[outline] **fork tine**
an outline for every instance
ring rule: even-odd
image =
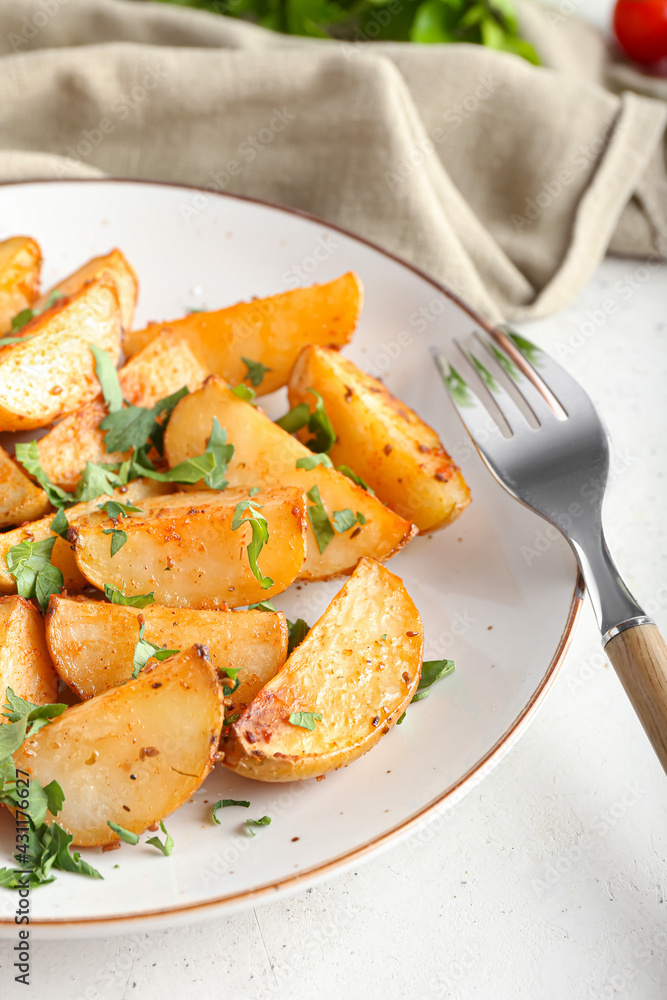
[[[480,454],[491,470],[495,471],[496,462],[508,441],[503,435],[497,422],[461,374],[436,347],[432,346],[431,353],[445,386],[461,420]]]
[[[510,355],[507,348],[496,341],[476,330],[475,336],[484,349],[502,369],[508,382],[510,382],[523,405],[527,407],[536,425],[547,426],[555,419],[561,420],[566,419],[567,415],[564,410],[549,390],[545,391],[536,385],[534,381],[526,376]],[[515,346],[514,354],[518,349],[510,340],[509,351]]]
[[[531,413],[533,427],[514,399],[501,383],[487,367],[489,362],[484,355],[484,362],[476,352],[456,341],[455,342],[471,365],[476,375],[482,383],[482,402],[486,402],[484,397],[490,401],[493,408],[498,410],[509,430],[511,435],[518,436],[537,428],[538,424],[537,418]]]
[[[595,407],[583,388],[558,362],[536,345],[506,325],[501,325],[492,339],[509,352],[523,372],[544,398],[551,397],[553,402],[552,409],[557,413],[556,407],[560,407],[566,417],[572,409],[580,412],[584,405],[591,413],[596,414]]]

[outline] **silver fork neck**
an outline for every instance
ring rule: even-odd
[[[570,541],[576,553],[603,638],[603,645],[624,629],[645,624],[653,624],[653,620],[647,616],[625,584],[609,552],[603,532],[601,531],[586,538],[585,545],[578,538],[571,538]]]

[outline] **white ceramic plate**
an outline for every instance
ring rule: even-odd
[[[84,854],[105,876],[101,882],[59,872],[57,882],[32,893],[32,924],[52,936],[103,934],[203,918],[210,912],[242,906],[314,883],[418,828],[469,790],[503,755],[528,724],[554,676],[572,631],[582,596],[574,559],[564,541],[548,542],[544,522],[509,497],[486,472],[451,407],[429,355],[429,345],[469,334],[481,321],[432,280],[384,252],[315,219],[264,204],[182,187],[119,181],[39,182],[0,186],[0,238],[23,232],[39,239],[45,259],[44,282],[49,285],[92,256],[120,246],[141,278],[138,322],[180,316],[189,305],[212,308],[314,282],[327,281],[352,268],[361,276],[366,294],[362,319],[353,344],[344,351],[360,366],[383,376],[388,386],[439,431],[446,446],[462,467],[475,501],[455,525],[430,537],[418,537],[390,565],[404,580],[424,619],[427,658],[454,657],[457,671],[432,690],[430,698],[409,708],[405,722],[358,762],[319,781],[274,786],[241,779],[220,767],[167,825],[177,845],[170,859],[145,846]],[[300,616],[312,624],[341,584],[327,581],[292,590],[275,602],[293,618]],[[224,809],[219,827],[210,822],[210,805],[222,796],[251,800],[250,810]],[[14,934],[15,893],[4,890],[0,896],[0,932]],[[0,843],[9,862],[14,820],[2,809]],[[251,839],[244,831],[243,820],[268,814],[273,822]],[[285,410],[284,389],[267,407],[272,415]]]

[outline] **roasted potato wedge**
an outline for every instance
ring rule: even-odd
[[[412,524],[387,508],[377,499],[336,470],[319,465],[309,470],[296,467],[296,461],[313,457],[309,450],[255,407],[236,396],[218,376],[211,376],[200,390],[181,400],[174,410],[165,434],[165,452],[172,466],[189,457],[201,454],[210,435],[213,417],[217,417],[236,450],[225,475],[233,486],[288,485],[308,491],[317,485],[325,509],[331,519],[335,511],[349,510],[361,513],[366,520],[341,534],[336,533],[323,552],[319,551],[312,527],[309,522],[306,561],[299,575],[303,579],[323,579],[352,571],[363,555],[382,560],[389,558],[417,532]]]
[[[134,356],[118,373],[124,397],[131,405],[149,407],[185,386],[192,391],[199,387],[208,374],[195,357],[187,341],[175,334],[167,333]],[[99,423],[108,414],[101,396],[63,419],[37,443],[42,466],[52,482],[64,489],[74,490],[87,462],[110,463],[122,461],[123,456],[120,452],[108,453],[105,446],[105,432],[99,429]]]
[[[48,704],[57,701],[58,677],[50,658],[46,642],[44,620],[37,608],[29,601],[15,595],[0,598],[0,705],[4,704],[7,688],[11,687],[15,694],[35,704]],[[0,722],[4,722],[5,718],[0,716]]]
[[[98,507],[107,499],[116,499],[123,503],[137,503],[148,497],[157,497],[171,493],[174,489],[173,484],[164,484],[148,479],[138,479],[131,482],[122,491],[118,490],[89,502],[76,504],[66,510],[69,525],[75,525],[79,519],[94,512],[99,513]],[[16,594],[16,581],[8,571],[6,563],[6,555],[10,548],[24,541],[39,541],[52,535],[50,526],[55,515],[51,513],[40,519],[13,530],[0,534],[0,594]],[[51,556],[51,563],[63,572],[65,589],[72,593],[88,587],[88,583],[77,567],[72,548],[68,542],[58,536],[55,541]]]
[[[224,764],[245,777],[268,781],[287,781],[315,777],[348,764],[368,751],[386,734],[409,705],[420,681],[423,650],[423,632],[420,616],[401,580],[374,560],[362,559],[352,576],[275,677],[266,684],[223,739]],[[300,713],[320,713],[312,731],[289,720]]]
[[[117,288],[122,320],[123,330],[131,330],[138,293],[138,279],[133,269],[120,250],[114,249],[110,253],[92,259],[76,271],[47,291],[37,302],[35,309],[43,309],[55,291],[66,298],[72,295],[88,283],[100,277],[110,278]]]
[[[15,525],[41,517],[51,508],[45,492],[34,484],[28,477],[12,460],[2,448],[0,448],[0,528]]]
[[[364,372],[336,351],[312,345],[302,351],[295,365],[289,381],[289,398],[291,407],[305,401],[314,410],[316,398],[307,390],[312,389],[320,394],[337,436],[329,454],[334,463],[351,466],[389,507],[418,526],[421,534],[441,528],[456,519],[470,502],[470,492],[460,470],[447,453],[434,430],[425,423],[407,406],[389,392],[382,383]]]
[[[153,593],[156,602],[169,607],[188,607],[199,609],[242,606],[260,601],[285,590],[298,574],[304,562],[306,547],[306,497],[300,489],[284,488],[264,491],[253,498],[262,508],[261,513],[268,523],[269,540],[262,549],[259,558],[260,571],[274,582],[265,590],[251,570],[247,549],[252,537],[248,522],[233,530],[232,523],[236,505],[250,497],[246,489],[190,492],[142,502],[142,512],[122,519],[122,525],[116,525],[100,511],[79,520],[70,530],[77,566],[88,581],[100,589],[110,583],[128,596]],[[112,558],[110,552],[110,537],[102,532],[120,526],[127,534],[127,541]]]
[[[231,696],[230,714],[243,710],[267,681],[283,666],[287,656],[288,632],[284,613],[266,613],[260,610],[238,611],[174,609],[152,604],[142,610],[96,601],[66,598],[52,595],[46,617],[47,645],[58,674],[79,697],[85,700],[121,683],[131,677],[140,619],[145,623],[145,640],[167,648],[187,648],[198,642],[208,648],[212,666],[218,671],[240,667],[239,684]]]
[[[0,431],[22,431],[44,426],[77,409],[95,397],[99,391],[90,344],[94,344],[108,352],[115,364],[120,356],[121,320],[116,286],[107,277],[90,283],[70,298],[60,301],[28,323],[22,330],[22,342],[0,348]]]
[[[40,247],[34,239],[22,236],[16,236],[0,242],[0,336],[11,334],[13,317],[27,308],[32,308],[38,294],[42,257]]]
[[[60,717],[28,739],[14,756],[16,766],[44,785],[55,779],[64,792],[65,802],[56,819],[73,836],[73,845],[89,847],[114,843],[119,837],[108,827],[109,820],[138,835],[182,805],[201,785],[217,758],[224,713],[220,685],[204,646],[195,646],[160,663],[152,660],[136,679],[66,710]]]
[[[219,311],[194,313],[183,318],[163,323],[151,323],[145,329],[126,334],[123,344],[126,355],[135,354],[167,329],[186,337],[200,361],[209,371],[221,375],[233,386],[247,379],[248,370],[243,357],[270,367],[256,390],[258,394],[266,394],[284,385],[296,358],[307,343],[341,346],[349,341],[357,324],[363,301],[363,291],[359,278],[351,272],[329,283],[302,288],[246,303],[240,303]]]

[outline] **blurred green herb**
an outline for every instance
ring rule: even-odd
[[[329,37],[354,42],[398,40],[429,44],[459,42],[478,44],[519,55],[533,64],[539,64],[540,60],[532,45],[520,37],[515,8],[511,0],[160,0],[164,2],[201,9],[250,21],[272,30],[287,34],[325,38]]]

